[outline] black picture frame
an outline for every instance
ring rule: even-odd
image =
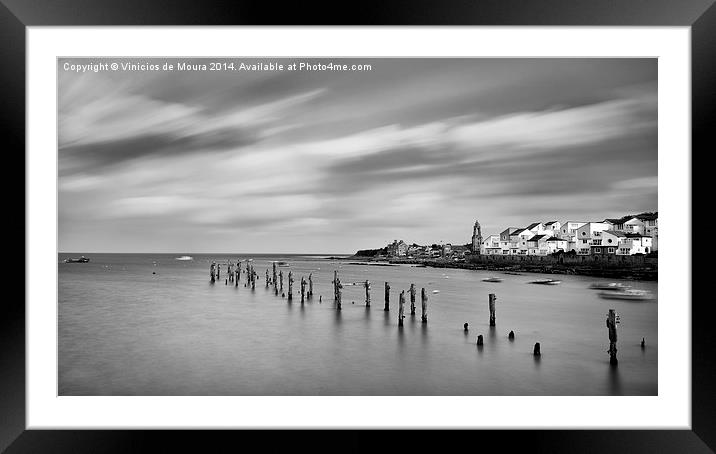
[[[716,8],[713,0],[582,0],[398,1],[368,1],[352,4],[330,4],[295,2],[280,5],[267,1],[173,0],[0,0],[0,88],[2,95],[0,126],[5,146],[5,158],[25,156],[25,30],[30,26],[139,25],[364,25],[619,26],[690,26],[692,33],[692,169],[694,158],[705,155],[715,149],[712,128],[716,103]],[[30,452],[59,452],[158,451],[172,443],[206,452],[247,448],[255,441],[273,449],[284,443],[295,448],[305,443],[315,448],[314,434],[299,432],[275,436],[264,432],[71,430],[67,431],[25,430],[25,301],[17,297],[6,297],[3,303],[0,324],[0,447],[9,453]],[[561,452],[716,452],[716,336],[711,326],[711,300],[693,298],[692,306],[692,430],[583,430],[451,432],[446,438],[459,450],[487,446],[486,440],[512,450],[519,441],[532,451]],[[333,431],[321,438],[321,446],[333,450],[372,449],[371,433],[360,431]],[[419,433],[400,433],[381,443],[382,448],[413,449],[424,445],[424,430]],[[11,231],[19,230],[19,211],[23,212],[21,227],[25,228],[24,204],[13,213]],[[693,265],[693,282],[708,281],[706,271]],[[703,201],[704,191],[693,191],[694,202]],[[690,220],[685,220],[695,239],[697,226]],[[35,284],[26,278],[25,287]]]

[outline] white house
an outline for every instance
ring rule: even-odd
[[[626,238],[626,234],[624,232],[613,230],[606,230],[601,233],[601,244],[602,248],[599,253],[608,254],[617,254],[622,240]]]
[[[567,240],[554,236],[547,238],[544,242],[548,254],[551,254],[560,251],[566,252],[569,243]]]
[[[550,221],[545,223],[544,224],[544,228],[542,232],[551,236],[557,236],[560,234],[561,224],[559,221]]]
[[[613,226],[609,223],[603,222],[588,222],[577,229],[575,238],[577,254],[584,255],[589,255],[591,252],[591,246],[593,245],[600,246],[602,242],[602,232],[608,230]]]
[[[510,253],[516,255],[528,255],[528,250],[527,241],[535,234],[531,231],[526,229],[518,229],[510,234]]]
[[[647,254],[652,251],[652,238],[638,233],[625,233],[625,238],[621,241],[616,253],[619,255],[631,255],[640,253],[643,254]]]
[[[560,227],[557,234],[554,236],[567,240],[568,244],[566,250],[566,251],[577,250],[578,245],[576,239],[578,229],[586,224],[586,222],[578,221],[565,221]]]
[[[481,244],[480,253],[485,255],[502,254],[502,249],[500,239],[500,235],[493,234],[484,238]]]
[[[533,236],[527,240],[528,255],[548,255],[548,250],[547,246],[545,242],[549,237],[549,235],[542,234],[538,234]]]
[[[654,251],[658,250],[658,212],[654,213],[643,213],[635,216],[644,224],[644,231],[640,232],[647,236],[652,236],[652,250]]]

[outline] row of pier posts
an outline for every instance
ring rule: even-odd
[[[606,321],[608,331],[609,347],[607,351],[610,357],[610,364],[614,366],[618,365],[617,352],[617,325],[619,321],[619,317],[614,309],[609,309]],[[274,294],[285,296],[283,292],[283,270],[277,272],[277,266],[275,261],[272,265],[272,279],[267,268],[265,274],[266,282],[265,286],[267,290],[273,284]],[[313,297],[313,284],[312,273],[310,273],[307,280],[303,275],[300,282],[301,303]],[[237,261],[235,267],[231,262],[227,262],[227,273],[226,284],[233,281],[237,287],[242,270],[241,261]],[[342,291],[343,287],[337,270],[334,270],[333,286],[334,290],[334,300],[337,310],[342,310]],[[489,323],[490,328],[496,326],[496,294],[490,293],[488,297]],[[257,275],[252,260],[247,260],[246,267],[247,282],[245,286],[255,289],[255,283]],[[427,323],[427,316],[428,296],[424,286],[421,290],[421,323]],[[403,321],[405,317],[405,290],[401,290],[399,295],[398,326],[403,326]],[[210,266],[210,280],[213,284],[220,279],[221,265],[213,261]],[[408,292],[410,296],[410,314],[415,315],[416,285],[411,283]],[[390,284],[387,280],[384,285],[384,311],[390,311]],[[367,280],[362,283],[365,291],[365,307],[371,307],[371,282]],[[294,281],[293,272],[289,270],[288,279],[288,301],[293,300],[293,285]],[[533,356],[541,356],[541,346],[538,341],[534,346]],[[482,346],[484,341],[482,335],[477,336],[477,345]],[[514,333],[510,331],[509,340],[514,340]],[[464,323],[464,330],[468,332],[468,324]],[[641,348],[645,348],[645,340],[642,339]],[[347,284],[352,285],[362,284],[359,282]]]

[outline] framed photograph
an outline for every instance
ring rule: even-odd
[[[143,439],[163,444],[166,433],[143,429],[351,429],[350,439],[359,444],[371,429],[511,429],[533,449],[566,452],[584,450],[708,452],[714,447],[713,356],[706,304],[692,303],[692,148],[706,148],[713,101],[715,7],[696,1],[678,5],[593,2],[565,7],[560,2],[429,6],[409,12],[386,5],[368,7],[350,19],[286,9],[277,16],[251,2],[213,8],[195,3],[153,8],[67,2],[61,7],[14,1],[3,7],[6,117],[11,145],[25,156],[26,186],[25,301],[11,302],[6,327],[3,445],[13,452],[49,450],[91,451]],[[231,432],[222,432],[221,441],[233,444]]]

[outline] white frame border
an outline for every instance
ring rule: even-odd
[[[691,429],[691,251],[681,243],[683,219],[691,219],[691,96],[690,27],[27,27],[27,128],[26,177],[27,272],[31,264],[57,262],[56,58],[66,56],[190,56],[463,57],[658,57],[658,129],[659,157],[660,265],[669,282],[659,281],[659,309],[658,396],[529,396],[321,397],[191,396],[81,397],[57,396],[57,276],[51,277],[41,286],[26,283],[27,429],[66,428],[317,428],[625,428]]]

